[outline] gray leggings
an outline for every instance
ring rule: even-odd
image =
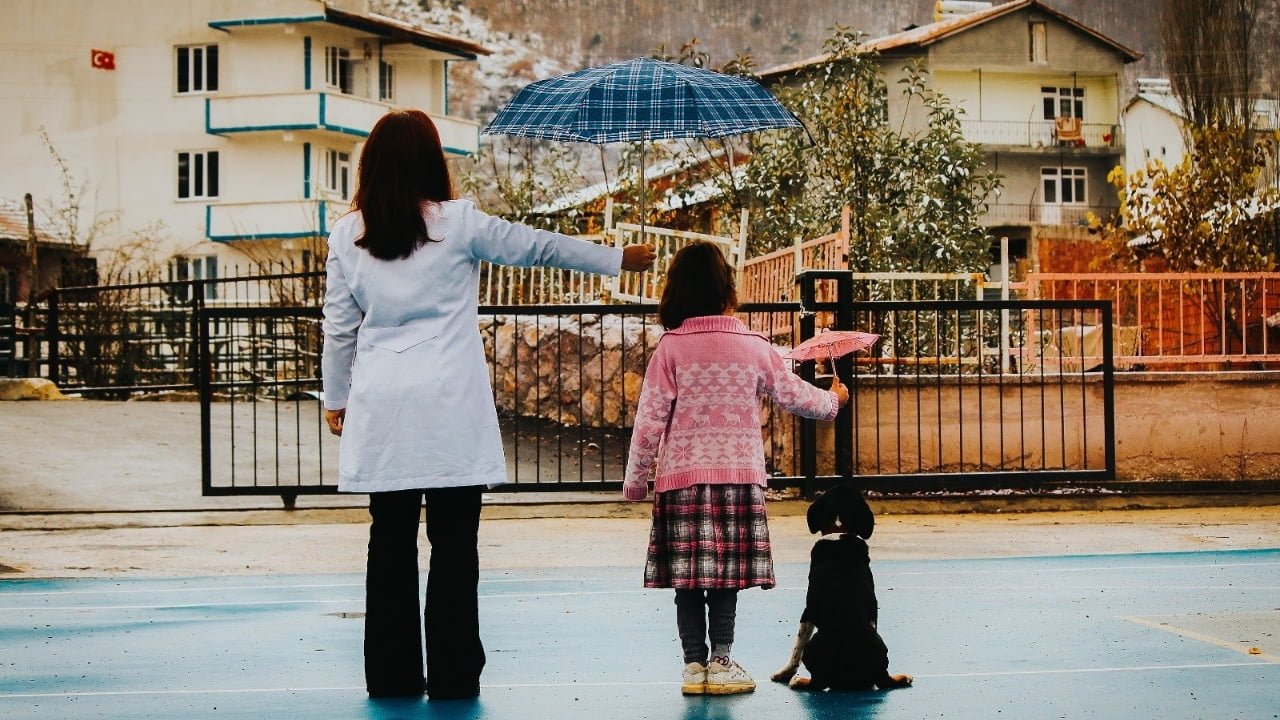
[[[719,590],[677,589],[675,593],[675,603],[677,610],[677,625],[686,663],[694,662],[706,663],[709,655],[708,640],[717,645],[731,645],[734,639],[734,631],[738,590],[734,589]]]

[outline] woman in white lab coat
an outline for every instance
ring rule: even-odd
[[[370,494],[371,525],[366,584],[365,669],[368,694],[378,697],[426,694],[433,700],[477,696],[484,659],[477,618],[477,534],[482,490],[506,482],[506,466],[478,322],[479,261],[522,266],[542,265],[605,274],[648,269],[654,258],[652,246],[605,247],[487,216],[468,201],[455,200],[438,132],[426,113],[408,110],[388,112],[372,129],[361,155],[354,211],[337,221],[329,238],[322,363],[326,422],[339,436],[339,491]],[[419,630],[417,528],[424,503],[431,554],[422,626]],[[426,641],[426,672],[423,676],[423,635]]]

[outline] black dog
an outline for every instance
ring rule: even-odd
[[[888,649],[877,630],[878,607],[865,539],[870,537],[874,529],[874,515],[860,493],[852,487],[836,486],[811,503],[806,516],[810,533],[839,534],[837,539],[819,539],[812,549],[806,601],[796,642],[787,665],[770,677],[777,682],[790,682],[791,688],[814,690],[836,689],[840,690],[907,687],[913,682],[910,676],[888,674]],[[812,678],[795,676],[801,660]]]

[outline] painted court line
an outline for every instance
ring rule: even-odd
[[[363,597],[346,598],[278,600],[262,600],[134,605],[91,605],[7,607],[0,604],[0,610],[14,612],[150,610],[305,604],[363,603]],[[1138,585],[1122,588],[1109,585],[1080,585],[1066,586],[1056,585],[1055,589],[1064,591],[1135,590],[1225,590],[1236,592],[1280,592],[1280,586],[1211,585]],[[477,596],[481,600],[632,595],[663,592],[658,587],[623,590],[573,591],[484,594]],[[1029,585],[905,585],[881,581],[885,591],[942,591],[951,590],[1005,592],[1025,591],[1045,587]],[[807,588],[800,586],[778,586],[771,592],[805,592]],[[360,585],[335,585],[332,587],[357,587]]]
[[[916,571],[897,571],[890,569],[883,572],[888,576],[915,576],[973,574],[1033,574],[1133,570],[1160,570],[1215,569],[1245,567],[1276,566],[1280,565],[1280,561],[1272,562],[1210,563],[1190,564],[1170,564],[1099,566],[1056,568],[1005,568]],[[1068,558],[1072,556],[1053,556],[1045,559]]]
[[[1129,666],[1092,668],[1074,668],[1027,670],[927,674],[912,674],[916,678],[948,678],[1012,676],[1124,672],[1134,672],[1245,667],[1263,666],[1270,667],[1274,663],[1264,662],[1239,662],[1237,663],[1213,663],[1166,665]]]
[[[1135,616],[1120,616],[1120,619],[1127,620],[1151,628],[1179,635],[1253,657],[1261,659],[1273,664],[1280,664],[1280,657],[1264,653],[1253,654],[1249,653],[1248,648],[1237,643],[1214,636],[1183,628],[1171,623],[1163,623],[1155,619],[1161,617],[1179,617],[1175,616],[1164,615],[1160,616],[1143,617]]]
[[[46,596],[145,593],[214,592],[266,590],[312,589],[353,587],[364,588],[364,582],[345,583],[233,586],[212,586],[169,588],[143,588],[139,589],[121,588],[45,591],[0,591],[0,597],[15,596]],[[540,578],[502,579],[480,580],[479,585],[494,584],[508,584],[538,582],[556,582]]]
[[[348,691],[365,691],[364,686],[331,686],[323,687],[248,688],[236,689],[162,689],[140,690],[27,693],[0,694],[0,700],[19,699],[113,696],[217,695],[263,693],[294,693]],[[1115,672],[1137,672],[1270,666],[1269,662],[1241,662],[1237,663],[1216,663],[1089,668],[1074,668],[954,673],[914,674],[916,679],[965,678]],[[503,683],[485,683],[481,687],[491,689],[613,687],[637,687],[668,686],[678,684],[672,681],[627,681],[623,682]]]

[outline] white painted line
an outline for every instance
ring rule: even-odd
[[[916,576],[970,574],[1031,574],[1131,570],[1162,570],[1210,569],[1248,567],[1280,566],[1280,561],[1272,562],[1223,563],[1157,565],[1123,565],[1055,568],[1011,568],[936,570],[924,571],[903,571],[891,569],[877,569],[876,574],[888,576]],[[1000,561],[993,558],[984,562]]]
[[[167,695],[219,695],[249,693],[279,693],[333,691],[365,691],[364,686],[336,686],[333,687],[271,688],[217,689],[191,690],[186,689],[156,690],[98,691],[0,694],[0,700],[13,699],[90,697],[99,696],[112,697],[116,696]]]
[[[913,678],[951,678],[1041,675],[1087,673],[1136,672],[1247,667],[1274,667],[1273,663],[1265,662],[1241,662],[1239,663],[1217,663],[1166,665],[1090,668],[1076,668],[1000,671],[927,674],[913,674]]]
[[[1280,657],[1264,653],[1251,654],[1248,647],[1238,643],[1211,635],[1183,628],[1173,623],[1161,622],[1155,618],[1178,618],[1178,615],[1160,615],[1147,617],[1131,616],[1120,616],[1120,619],[1127,620],[1151,628],[1176,634],[1263,660],[1275,664],[1280,664]]]
[[[333,583],[331,584],[271,585],[249,586],[218,586],[167,588],[119,588],[87,590],[37,591],[0,591],[0,598],[11,596],[50,596],[143,593],[149,594],[156,593],[199,592],[210,593],[232,591],[312,589],[327,588],[363,587],[365,583]]]
[[[177,604],[131,605],[75,606],[4,607],[0,607],[2,611],[13,612],[73,611],[80,610],[105,611],[112,610],[152,610],[175,609],[229,607],[238,606],[281,605],[310,604],[363,603],[363,598],[352,598],[348,599],[302,600],[274,600]]]
[[[220,689],[191,689],[61,692],[0,694],[0,701],[14,699],[92,697],[96,696],[195,695],[215,695],[263,693],[348,692],[364,692],[364,686]],[[1140,672],[1248,667],[1274,667],[1270,662],[1242,662],[1238,663],[1215,663],[1092,668],[1075,668],[955,673],[913,674],[916,679],[963,678],[1117,672]],[[622,681],[616,682],[507,683],[483,683],[481,689],[564,688],[583,688],[667,686],[679,684],[671,681]]]
[[[347,583],[237,586],[214,586],[159,588],[117,588],[82,590],[36,591],[0,591],[0,598],[12,596],[50,596],[143,593],[149,594],[156,593],[203,592],[207,593],[233,591],[278,590],[365,587],[363,582]],[[528,578],[516,579],[504,579],[480,580],[479,585],[539,582],[557,582],[541,578]]]

